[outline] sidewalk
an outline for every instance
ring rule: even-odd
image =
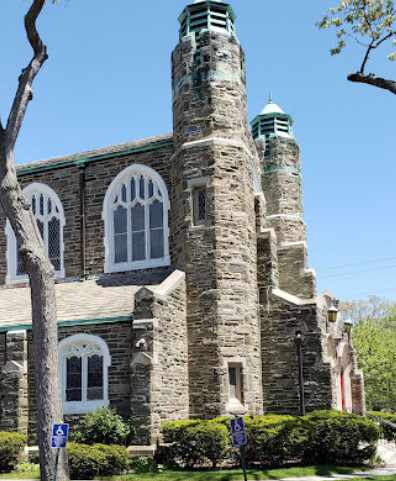
[[[378,468],[365,471],[357,471],[352,474],[336,474],[325,476],[294,477],[278,479],[275,481],[324,481],[345,480],[349,480],[355,478],[367,478],[373,476],[388,476],[392,475],[396,476],[396,467],[389,467],[385,468]]]

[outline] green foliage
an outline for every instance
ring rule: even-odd
[[[15,468],[15,472],[20,473],[32,473],[39,472],[39,464],[32,463],[28,462],[20,462]]]
[[[304,458],[307,463],[311,463],[326,464],[331,463],[343,465],[354,464],[360,464],[374,456],[376,452],[376,448],[379,436],[379,430],[375,423],[368,418],[346,413],[341,413],[337,411],[317,411],[306,416],[306,421],[309,426],[310,433],[308,446],[304,454]]]
[[[308,431],[302,419],[290,416],[278,415],[267,415],[265,416],[257,416],[253,418],[246,417],[245,422],[247,430],[248,442],[247,450],[248,460],[250,464],[257,463],[262,466],[280,466],[291,460],[298,461],[302,459],[308,440]]]
[[[105,475],[120,474],[128,470],[130,466],[130,462],[129,455],[127,450],[124,446],[100,444],[96,444],[92,446],[102,453],[106,458],[106,463],[101,469],[100,474]]]
[[[378,411],[382,410],[391,411],[395,409],[396,405],[396,326],[395,321],[396,317],[392,311],[388,316],[381,319],[373,320],[370,319],[359,321],[355,326],[352,333],[354,346],[358,354],[359,367],[363,370],[365,381],[366,401],[368,409]]]
[[[96,443],[121,445],[126,443],[127,438],[129,434],[129,430],[128,426],[121,417],[115,413],[111,408],[100,408],[99,409],[82,417],[76,426],[72,431],[70,437],[71,441],[84,444],[98,444]]]
[[[162,429],[165,443],[170,443],[163,455],[165,464],[172,466],[177,465],[190,468],[206,464],[209,461],[215,469],[221,459],[223,459],[229,447],[229,436],[227,427],[223,424],[210,421],[186,420],[181,421],[172,421],[164,423]]]
[[[81,444],[69,443],[68,448],[68,455],[69,471],[71,479],[92,479],[100,473],[104,465],[107,469],[107,460],[106,455],[101,452],[100,450],[96,449],[92,446]]]
[[[334,7],[329,9],[328,14],[323,17],[318,24],[319,28],[324,29],[334,28],[336,33],[337,44],[331,51],[331,55],[337,55],[346,47],[347,43],[352,40],[370,51],[375,49],[387,43],[389,47],[393,48],[388,54],[388,60],[396,60],[396,52],[393,47],[396,45],[396,14],[393,0],[339,0],[339,3]],[[367,60],[367,58],[360,69],[363,74]]]
[[[305,462],[347,464],[358,464],[371,458],[375,452],[379,433],[378,426],[367,418],[336,411],[318,411],[304,417],[297,417],[281,415],[269,415],[244,418],[248,440],[247,451],[248,461],[251,466],[257,465],[269,467],[284,465],[291,462],[297,463]],[[229,417],[221,417],[210,421],[188,420],[163,423],[162,430],[166,444],[164,464],[186,468],[208,465],[209,460],[214,468],[225,460],[230,461],[233,451],[229,443],[228,434]]]
[[[68,458],[70,474],[71,479],[92,479],[96,476],[101,475],[115,475],[120,474],[129,469],[129,460],[127,451],[125,447],[112,445],[111,446],[99,444],[97,445],[88,445],[84,444],[70,443],[68,446]]]
[[[140,457],[136,457],[131,460],[131,467],[135,473],[139,474],[144,473],[151,473],[156,472],[157,468],[153,459],[149,457],[143,456],[138,456]]]
[[[376,422],[378,422],[381,430],[382,437],[388,441],[392,442],[396,442],[396,413],[370,411],[367,413],[369,418]]]
[[[9,432],[0,432],[0,472],[9,472],[13,470],[18,463],[21,458],[24,448],[26,444],[26,436],[19,433]]]

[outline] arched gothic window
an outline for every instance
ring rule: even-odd
[[[79,334],[63,339],[59,344],[59,355],[61,384],[61,397],[63,404],[65,414],[79,414],[91,412],[100,407],[109,405],[108,394],[108,369],[111,364],[111,359],[108,347],[104,340],[100,337],[84,334]]]
[[[147,166],[135,164],[122,171],[112,182],[106,194],[104,202],[103,217],[105,224],[105,272],[117,272],[169,265],[168,226],[168,218],[169,200],[166,186],[160,175]]]
[[[64,277],[63,250],[63,230],[65,223],[64,214],[62,204],[58,196],[51,188],[44,184],[38,183],[32,183],[25,188],[23,192],[30,205],[43,240],[45,249],[48,256],[54,267],[57,277]],[[6,227],[8,272],[7,281],[11,283],[26,280],[26,274],[24,273],[15,235],[10,223],[7,219]]]

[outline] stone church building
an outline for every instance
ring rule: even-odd
[[[256,414],[265,412],[298,413],[302,391],[306,409],[335,408],[361,413],[364,409],[364,389],[346,323],[333,319],[337,301],[329,294],[317,295],[314,270],[308,268],[306,230],[303,215],[300,150],[292,130],[293,119],[271,100],[249,125],[247,114],[245,57],[236,33],[235,16],[232,6],[219,0],[204,0],[188,5],[181,14],[179,40],[172,54],[173,133],[68,156],[18,166],[18,174],[56,273],[61,389],[65,417],[71,419],[108,404],[134,423],[133,443],[149,445],[156,440],[161,420],[194,417],[208,417],[237,412]],[[15,236],[2,211],[0,216],[0,429],[34,433],[36,420],[29,284],[20,261]],[[296,350],[301,339],[301,358]]]

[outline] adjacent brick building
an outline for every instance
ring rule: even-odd
[[[332,407],[360,412],[364,410],[363,381],[348,334],[341,320],[334,323],[328,313],[336,301],[329,295],[317,296],[314,271],[307,267],[306,225],[303,220],[300,153],[293,133],[291,117],[271,101],[249,126],[247,115],[245,56],[235,32],[235,15],[230,5],[216,0],[205,0],[186,6],[180,17],[180,39],[172,55],[172,76],[174,127],[173,134],[21,166],[17,172],[42,234],[45,246],[57,274],[57,301],[62,399],[66,416],[72,418],[109,404],[134,425],[133,443],[150,444],[156,440],[161,420],[190,417],[207,417],[245,411],[255,415],[266,411],[298,413],[302,391],[307,410]],[[15,237],[4,214],[0,211],[0,428],[35,433],[35,387],[31,340],[30,290],[19,259]],[[301,336],[304,384],[300,386],[297,338]]]

